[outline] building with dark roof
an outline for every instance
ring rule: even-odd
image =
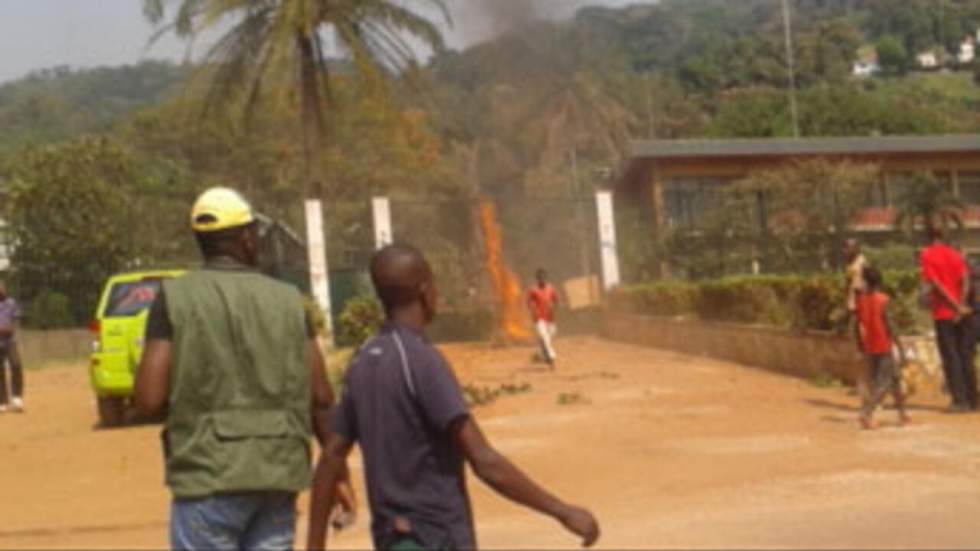
[[[817,158],[878,164],[881,168],[882,180],[869,194],[868,203],[855,222],[857,231],[888,231],[892,229],[893,208],[902,177],[915,172],[931,172],[951,187],[952,191],[970,205],[965,216],[968,228],[980,228],[980,135],[951,135],[946,136],[779,139],[675,140],[636,141],[631,144],[632,155],[616,186],[617,198],[641,205],[640,211],[658,227],[682,227],[693,224],[696,216],[713,190],[743,178],[756,171],[775,168],[796,161]]]

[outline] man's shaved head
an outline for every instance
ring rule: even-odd
[[[410,305],[420,299],[425,304],[426,294],[430,289],[432,274],[428,263],[422,253],[416,248],[406,244],[393,244],[383,248],[374,255],[370,264],[371,278],[378,296],[387,311]]]

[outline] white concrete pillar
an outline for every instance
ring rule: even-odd
[[[372,211],[373,217],[376,249],[380,249],[392,243],[393,241],[393,236],[390,211],[390,203],[388,197],[374,197],[372,200]]]
[[[326,251],[326,245],[321,200],[305,200],[305,212],[307,235],[307,243],[311,290],[314,298],[325,316],[327,329],[333,339],[332,313],[329,282],[329,272]]]
[[[596,199],[598,222],[600,255],[604,289],[608,290],[620,284],[620,269],[618,256],[613,201],[612,193],[608,191],[601,191],[596,193]]]

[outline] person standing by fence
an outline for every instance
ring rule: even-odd
[[[972,356],[969,317],[972,313],[967,301],[970,282],[966,262],[958,251],[944,242],[944,233],[941,228],[930,226],[928,232],[931,244],[923,250],[920,259],[922,281],[929,286],[931,311],[935,326],[937,344],[947,385],[952,399],[949,412],[960,413],[977,409],[978,403],[976,375]]]
[[[0,280],[0,413],[8,411],[8,407],[17,412],[23,412],[24,408],[23,396],[24,388],[23,368],[16,340],[17,325],[20,318],[20,307],[13,298],[9,296],[5,283]],[[11,378],[9,390],[7,380],[7,364],[9,364]]]
[[[559,301],[558,292],[548,281],[546,271],[540,268],[536,273],[536,284],[528,293],[527,302],[535,329],[545,361],[553,368],[557,359],[557,355],[553,341],[557,333],[557,329],[555,321],[555,309]]]

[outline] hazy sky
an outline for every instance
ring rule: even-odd
[[[18,78],[33,70],[60,65],[79,67],[133,63],[145,58],[159,58],[182,59],[187,47],[169,35],[147,50],[147,41],[153,30],[143,17],[140,0],[0,0],[0,82]],[[457,24],[446,34],[450,45],[458,47],[485,38],[493,33],[496,24],[493,19],[510,6],[519,6],[551,17],[566,17],[583,5],[624,5],[634,3],[651,3],[656,0],[450,0]],[[490,2],[497,4],[489,9],[484,5]],[[412,0],[402,0],[408,5]]]

